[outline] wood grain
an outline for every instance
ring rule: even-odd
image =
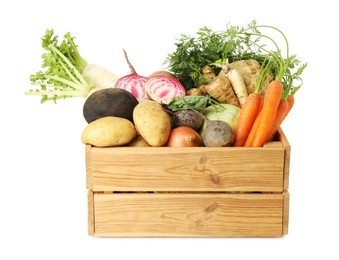
[[[88,191],[88,234],[90,235],[94,235],[95,230],[94,229],[95,224],[94,213],[94,194],[92,190]]]
[[[283,194],[277,194],[196,194],[156,193],[152,194],[142,193],[119,193],[105,194],[99,193],[94,195],[95,229],[95,236],[116,236],[148,237],[156,236],[165,237],[169,236],[180,237],[241,237],[282,236]]]
[[[88,233],[93,236],[122,237],[220,237],[263,237],[280,236],[288,234],[289,214],[289,195],[288,191],[291,148],[283,132],[280,128],[274,141],[267,143],[260,148],[226,147],[221,148],[211,147],[180,148],[158,147],[121,147],[99,148],[86,145],[86,184],[88,191]]]
[[[282,229],[283,227],[282,233],[283,235],[287,235],[288,234],[289,218],[289,204],[290,196],[288,191],[284,191],[283,196],[284,203],[283,206],[283,222]]]
[[[194,148],[140,147],[134,148],[126,147],[104,148],[91,147],[90,152],[86,154],[91,162],[87,170],[87,183],[92,191],[267,191],[277,192],[283,190],[284,158],[285,148],[281,147],[253,148],[238,148],[234,147],[218,148],[198,147]]]

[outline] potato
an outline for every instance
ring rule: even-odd
[[[129,143],[132,139],[136,137],[137,133],[134,125],[128,119],[117,117],[109,116],[100,118],[88,124],[83,131],[81,138],[83,143],[88,144],[99,147],[120,146]]]
[[[145,140],[150,146],[158,147],[166,144],[170,134],[171,130],[171,118],[163,108],[160,104],[154,101],[145,101],[138,104],[135,108],[133,112],[133,120],[136,128],[138,132]]]
[[[127,144],[127,146],[132,147],[150,147],[150,146],[145,140],[142,136],[138,135],[131,141],[131,142]]]

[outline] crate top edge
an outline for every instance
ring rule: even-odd
[[[131,147],[127,146],[107,147],[98,147],[88,144],[85,145],[88,152],[92,149],[109,150],[121,150],[119,151],[125,150],[142,152],[147,151],[154,153],[155,150],[160,152],[166,151],[170,153],[187,152],[187,151],[194,152],[218,152],[233,151],[237,152],[241,151],[256,152],[262,150],[279,150],[290,149],[290,145],[282,129],[280,127],[277,133],[278,141],[268,143],[263,146],[265,147],[202,147],[204,146],[198,147],[168,147],[164,146],[158,147]],[[269,145],[272,143],[277,143],[274,145]]]

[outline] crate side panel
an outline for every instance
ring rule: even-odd
[[[283,201],[282,194],[184,194],[163,193],[153,194],[140,194],[136,193],[128,194],[111,194],[94,194],[95,204],[95,236],[132,237],[150,237],[154,236],[167,237],[247,237],[278,236],[282,236],[282,213]]]
[[[134,149],[128,148],[109,148],[105,149],[92,147],[92,161],[91,165],[93,190],[98,191],[267,191],[278,192],[283,190],[284,148],[281,146],[272,148],[226,148],[215,148],[211,149],[205,148],[188,149],[164,148],[149,148],[145,149],[139,148]]]
[[[94,215],[94,194],[91,190],[89,191],[88,192],[88,234],[90,235],[94,235],[94,222],[95,224]]]
[[[85,152],[86,170],[86,185],[87,189],[92,190],[93,186],[92,177],[92,146],[90,145],[86,145],[85,148]]]
[[[284,191],[283,196],[283,229],[282,231],[283,235],[287,235],[288,234],[289,218],[289,204],[290,196],[288,191]]]

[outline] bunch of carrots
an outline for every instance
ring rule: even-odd
[[[272,41],[277,48],[277,52],[269,52],[268,59],[262,70],[257,82],[256,90],[248,96],[242,107],[235,133],[235,139],[233,145],[239,147],[243,146],[248,147],[262,147],[265,142],[272,141],[277,131],[286,117],[292,109],[295,100],[294,95],[301,86],[296,87],[292,87],[293,81],[295,78],[301,80],[298,76],[306,66],[306,64],[302,65],[294,76],[288,68],[288,62],[295,58],[294,56],[289,56],[288,42],[285,35],[277,28],[263,25],[262,27],[273,29],[279,32],[284,37],[286,44],[286,60],[282,57],[281,52],[276,43],[272,38],[264,35],[261,35]],[[269,85],[263,98],[259,94],[261,84],[267,73],[273,67],[276,69],[275,78]]]

